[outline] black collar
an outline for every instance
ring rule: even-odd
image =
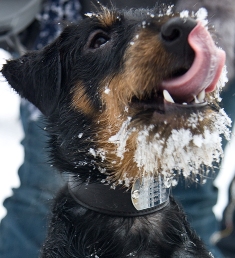
[[[162,188],[162,183],[160,187],[158,181],[156,187],[156,180],[154,186],[147,189],[140,189],[140,184],[138,180],[135,184],[133,188],[128,190],[122,186],[118,185],[113,189],[107,184],[99,183],[101,182],[87,184],[75,181],[71,176],[68,184],[68,188],[70,193],[76,202],[88,209],[101,213],[114,216],[131,217],[147,215],[155,212],[160,210],[166,206],[169,202],[169,194],[170,190],[167,188]],[[137,199],[142,199],[142,204],[136,204]],[[148,200],[144,202],[144,206],[142,205],[147,195]]]

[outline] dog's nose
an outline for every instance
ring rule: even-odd
[[[165,24],[162,25],[161,30],[161,40],[163,44],[167,51],[178,55],[185,55],[185,51],[187,47],[189,47],[188,41],[188,37],[190,33],[196,25],[197,23],[196,21],[190,18],[183,18],[185,19],[178,17],[168,20]]]

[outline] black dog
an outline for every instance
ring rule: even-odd
[[[178,174],[192,178],[204,173],[218,160],[221,153],[220,139],[219,135],[227,133],[227,117],[219,109],[216,103],[218,90],[216,86],[224,64],[224,52],[215,46],[206,28],[193,18],[187,17],[187,13],[173,14],[171,9],[163,8],[151,10],[140,9],[127,11],[109,10],[105,8],[76,25],[68,26],[54,42],[42,50],[26,54],[17,60],[10,61],[3,67],[2,72],[14,89],[22,96],[38,107],[47,118],[50,139],[49,144],[52,163],[62,172],[68,173],[68,184],[58,195],[55,202],[47,239],[42,249],[42,257],[99,257],[110,258],[139,257],[143,258],[164,257],[212,257],[201,241],[191,229],[181,208],[169,194],[169,186],[175,183]]]

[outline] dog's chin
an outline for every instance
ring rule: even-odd
[[[136,178],[153,178],[160,174],[164,177],[164,182],[167,187],[176,183],[181,172],[185,178],[192,179],[197,179],[199,175],[203,179],[213,168],[216,162],[218,163],[223,152],[221,143],[223,135],[229,139],[229,132],[230,120],[222,110],[214,110],[206,103],[186,105],[175,105],[167,103],[163,105],[165,109],[162,113],[152,107],[123,122],[119,132],[115,135],[110,137],[109,141],[116,146],[116,155],[120,160],[120,167],[123,160],[132,159],[128,163],[133,165],[136,169],[134,173],[129,173],[128,169],[121,174],[118,175],[119,181],[128,182],[128,187],[131,180],[136,180]]]
[[[107,163],[113,176],[107,178],[115,182],[122,183],[129,188],[137,179],[146,178],[152,179],[159,175],[162,175],[166,186],[176,184],[180,174],[189,180],[199,180],[203,181],[219,162],[223,153],[222,146],[222,137],[229,139],[231,121],[222,109],[220,109],[217,103],[219,100],[219,93],[224,84],[223,79],[217,80],[217,86],[213,92],[208,93],[204,90],[191,98],[187,98],[187,102],[183,102],[177,98],[173,99],[168,91],[153,91],[152,94],[144,94],[147,98],[142,98],[132,97],[128,107],[123,109],[120,113],[118,125],[114,131],[110,130],[108,139],[109,147],[103,151],[107,154]]]

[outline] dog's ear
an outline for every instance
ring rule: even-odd
[[[60,91],[61,83],[61,70],[60,57],[59,52],[56,46],[56,41],[45,48],[41,51],[36,51],[28,53],[18,59],[9,61],[3,66],[2,73],[6,78],[10,85],[18,92],[20,96],[26,98],[38,108],[44,115],[48,116],[52,114],[55,109],[57,105]]]

